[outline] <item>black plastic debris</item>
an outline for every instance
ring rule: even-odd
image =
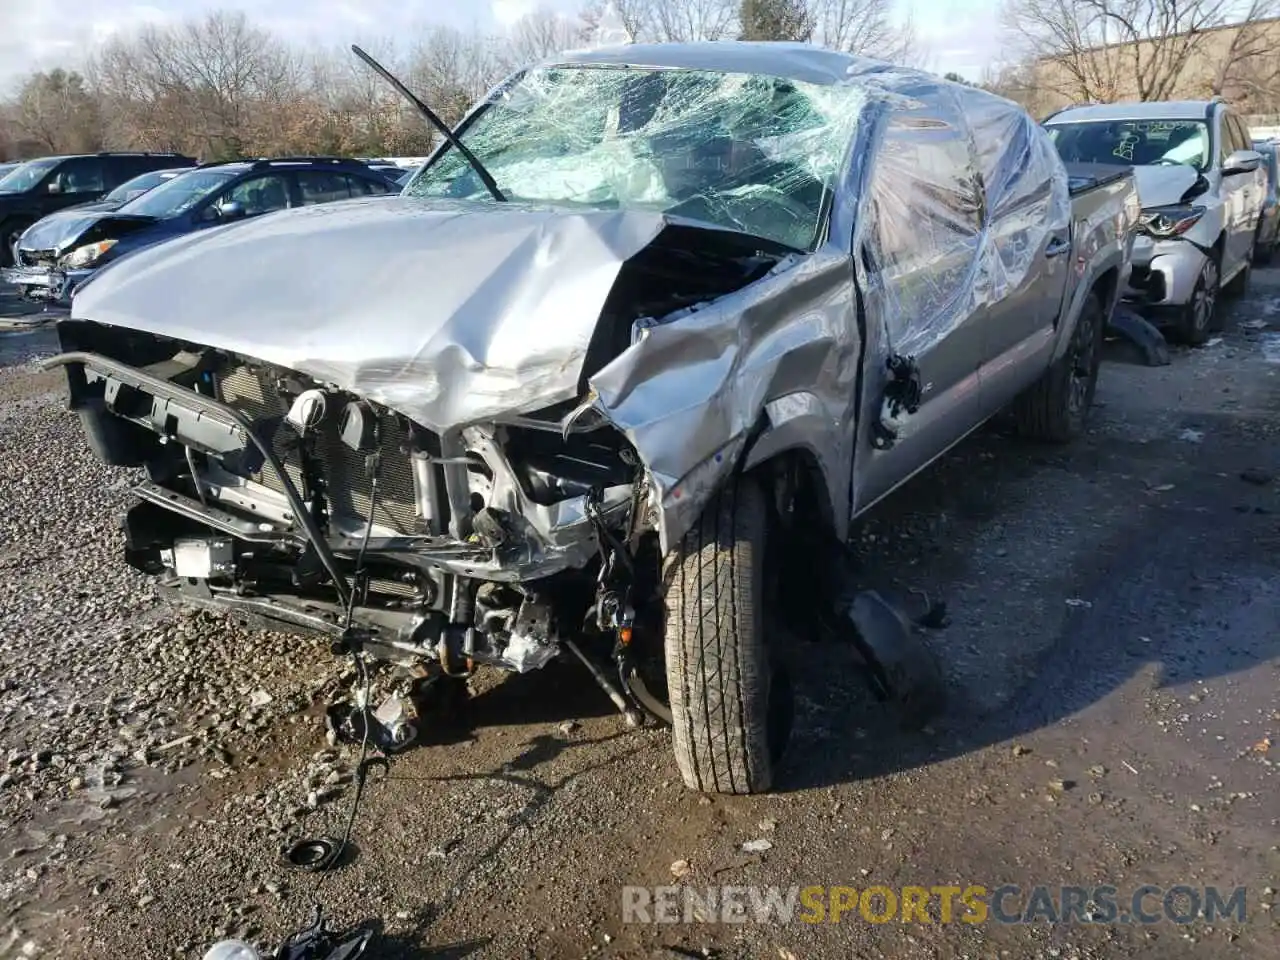
[[[341,844],[337,839],[329,837],[320,837],[316,838],[305,838],[294,843],[285,852],[285,859],[291,866],[311,872],[323,871],[335,865]]]
[[[1160,330],[1124,303],[1117,305],[1107,325],[1108,332],[1121,337],[1134,344],[1142,354],[1145,364],[1149,366],[1169,365],[1171,361],[1166,340]]]
[[[350,934],[340,936],[329,929],[317,907],[311,925],[286,940],[273,956],[272,960],[355,960],[364,954],[374,934],[373,929],[362,929]]]

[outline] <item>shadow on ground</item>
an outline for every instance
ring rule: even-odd
[[[956,593],[984,600],[981,616],[952,608],[960,624],[924,635],[951,678],[951,702],[925,733],[904,733],[858,683],[831,683],[831,676],[853,675],[858,660],[851,652],[819,646],[809,652],[796,680],[803,704],[781,789],[797,790],[906,770],[1027,735],[1091,706],[1143,673],[1158,690],[1241,673],[1280,658],[1280,495],[1280,480],[1248,483],[1241,475],[1262,468],[1257,481],[1279,472],[1280,392],[1271,383],[1264,410],[1251,416],[1189,404],[1180,414],[1181,386],[1175,388],[1164,423],[1140,425],[1157,439],[1130,439],[1124,404],[1102,411],[1092,437],[1065,449],[1030,446],[1005,435],[997,424],[984,430],[872,512],[863,523],[863,566],[870,583],[920,587],[947,601]],[[1242,695],[1269,704],[1266,671],[1253,671]],[[1212,369],[1196,373],[1202,392],[1216,389]],[[988,694],[993,686],[1008,686],[1003,697]],[[1121,367],[1104,371],[1120,378],[1130,374]],[[1183,369],[1190,396],[1193,368]],[[1190,362],[1184,349],[1174,364]]]

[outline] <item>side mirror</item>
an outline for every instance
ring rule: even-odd
[[[234,201],[227,201],[217,205],[216,209],[219,219],[225,222],[236,220],[244,217],[246,212],[242,204]]]
[[[60,194],[64,192],[63,183],[59,178],[56,178],[48,183],[46,189],[49,194]]]
[[[1261,163],[1262,157],[1259,152],[1252,150],[1236,150],[1229,155],[1224,163],[1222,172],[1223,176],[1227,176],[1255,171]]]

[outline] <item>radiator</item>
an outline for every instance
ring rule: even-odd
[[[409,455],[401,449],[407,439],[406,431],[397,417],[385,414],[380,420],[381,443],[375,523],[405,535],[419,532],[412,468]],[[327,488],[329,512],[364,521],[369,514],[371,479],[366,468],[366,455],[353,451],[339,440],[337,433],[337,417],[330,416],[314,440],[314,447]],[[255,419],[263,417],[283,417],[289,404],[275,391],[270,373],[241,366],[221,376],[219,386],[223,402]],[[294,436],[288,428],[277,431],[274,448],[298,491],[305,490],[298,451],[291,449]],[[283,492],[283,484],[269,465],[249,479],[275,490]]]

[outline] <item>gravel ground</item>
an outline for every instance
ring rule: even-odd
[[[8,586],[0,605],[0,957],[197,957],[216,935],[234,934],[269,945],[302,924],[316,895],[339,924],[379,918],[383,957],[833,957],[1280,957],[1280,926],[1270,906],[1280,882],[1280,818],[1273,744],[1280,738],[1280,525],[1280,446],[1280,274],[1261,270],[1221,340],[1158,369],[1133,366],[1118,346],[1104,372],[1092,434],[1067,450],[1026,447],[992,425],[874,511],[859,533],[868,579],[922,589],[947,601],[952,623],[929,635],[953,690],[947,713],[920,735],[897,732],[856,679],[849,650],[817,647],[800,671],[796,743],[777,792],[758,798],[702,798],[681,788],[664,731],[629,731],[577,667],[558,664],[526,677],[481,677],[457,720],[369,779],[350,864],[323,882],[282,866],[281,848],[299,836],[341,832],[351,797],[354,750],[326,745],[321,712],[347,669],[320,643],[245,628],[230,619],[169,609],[120,559],[116,519],[134,477],[96,464],[61,399],[61,382],[28,362],[53,348],[48,333],[0,333],[0,569]],[[1248,884],[1250,922],[1177,926],[838,924],[646,926],[621,923],[621,885],[670,883],[674,872],[683,884],[1072,884]]]

